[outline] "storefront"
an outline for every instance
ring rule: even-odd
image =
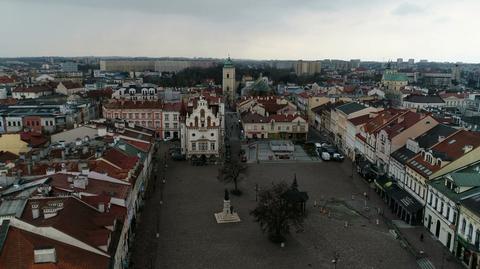
[[[400,188],[393,182],[389,179],[385,177],[381,177],[375,180],[375,189],[376,191],[388,206],[391,211],[402,220],[407,223],[411,225],[422,225],[423,209],[423,205],[419,202],[407,192]]]

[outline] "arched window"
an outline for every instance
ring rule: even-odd
[[[195,127],[198,127],[198,117],[196,116],[194,120],[195,122]]]
[[[211,117],[209,117],[211,116],[207,117],[207,126],[210,127],[211,125]]]
[[[200,117],[203,118],[205,117],[205,111],[206,110],[202,109],[200,111]]]

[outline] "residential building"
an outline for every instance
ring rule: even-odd
[[[444,106],[447,107],[452,107],[457,108],[461,111],[462,111],[467,107],[469,94],[465,92],[443,92],[445,93],[440,93],[439,95],[443,100],[445,104]]]
[[[348,119],[346,124],[345,145],[345,150],[344,150],[349,158],[353,161],[355,161],[356,155],[359,151],[356,147],[356,138],[358,133],[359,135],[361,127],[371,120],[372,115],[370,114],[366,114],[360,116]]]
[[[388,175],[402,188],[405,188],[405,172],[406,168],[405,166],[406,162],[416,156],[421,150],[425,150],[442,141],[447,137],[457,131],[457,130],[449,126],[442,124],[438,124],[430,130],[419,136],[414,139],[412,138],[408,138],[404,146],[391,153],[390,158]]]
[[[478,164],[443,175],[439,179],[434,179],[428,182],[428,195],[426,199],[424,226],[445,246],[453,253],[455,244],[454,244],[457,231],[460,238],[472,245],[476,237],[480,236],[475,234],[473,225],[469,220],[468,224],[465,214],[458,219],[460,212],[460,205],[462,201],[476,195],[480,194],[480,175],[477,171],[480,167]]]
[[[236,109],[238,113],[242,114],[247,112],[256,113],[263,116],[267,116],[275,114],[294,114],[298,113],[295,105],[285,98],[281,97],[273,96],[250,96],[248,97],[243,97],[236,105]]]
[[[68,81],[63,81],[59,82],[55,90],[55,92],[61,94],[69,96],[71,95],[80,93],[85,91],[84,87],[79,83],[70,81],[66,80]]]
[[[288,139],[306,141],[308,130],[308,124],[305,118],[297,114],[277,114],[265,116],[255,113],[248,113],[242,114],[242,124],[245,137],[251,139]]]
[[[78,64],[74,62],[65,62],[60,64],[61,66],[61,71],[64,72],[78,72]]]
[[[112,94],[112,99],[137,100],[159,100],[159,91],[157,86],[153,84],[124,84],[123,86],[115,90]]]
[[[421,203],[425,205],[427,197],[427,183],[431,180],[448,173],[475,162],[480,158],[480,134],[463,130],[457,131],[440,142],[425,150],[420,150],[420,153],[406,163],[405,189]]]
[[[440,96],[434,95],[430,96],[426,95],[415,95],[411,94],[413,95],[408,95],[407,97],[403,98],[402,105],[402,107],[407,108],[412,108],[420,110],[422,109],[443,107],[445,106],[445,102]]]
[[[48,86],[39,85],[41,86],[23,87],[17,87],[13,89],[12,90],[12,98],[17,99],[34,99],[38,98],[42,96],[47,96],[53,94],[53,89]]]
[[[163,124],[163,103],[159,101],[141,101],[119,100],[115,100],[103,105],[103,117],[112,120],[119,119],[124,120],[130,124],[145,127],[156,131],[158,137],[163,138],[163,134],[162,130]]]
[[[460,212],[459,221],[457,225],[456,238],[455,256],[457,257],[466,268],[472,269],[477,268],[480,263],[480,193],[462,200],[460,207]],[[478,182],[478,178],[475,178],[475,182]]]
[[[355,102],[351,102],[336,107],[331,113],[331,125],[330,129],[335,136],[335,141],[338,147],[348,154],[346,155],[351,155],[351,153],[345,151],[347,150],[346,145],[347,123],[348,119],[349,119],[364,115],[377,112],[377,108],[364,106],[364,105]]]
[[[294,65],[295,72],[297,76],[308,75],[313,75],[321,72],[321,61],[308,61],[298,60]]]
[[[381,171],[388,172],[388,168],[390,159],[390,154],[400,148],[404,146],[408,139],[413,139],[422,134],[435,127],[438,123],[431,115],[423,113],[419,113],[408,111],[391,121],[385,126],[378,131],[378,138],[376,141],[376,146],[377,166]]]
[[[377,163],[376,149],[378,136],[379,131],[385,126],[394,120],[401,115],[408,111],[404,110],[390,108],[379,112],[372,115],[372,119],[362,126],[360,128],[360,132],[356,136],[356,148],[359,154],[365,157],[370,163],[375,164]]]
[[[163,114],[163,138],[173,138],[175,139],[180,138],[181,124],[181,117],[180,113],[181,107],[183,103],[178,102],[176,103],[164,103],[162,114]]]

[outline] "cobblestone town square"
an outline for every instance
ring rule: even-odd
[[[377,209],[384,210],[384,206],[375,193],[356,175],[351,179],[352,168],[350,162],[338,163],[328,162],[296,163],[292,162],[249,164],[246,177],[239,185],[244,194],[239,197],[231,195],[232,204],[242,220],[240,223],[224,224],[217,224],[213,214],[220,211],[222,207],[224,189],[233,187],[219,182],[216,177],[219,166],[192,166],[186,162],[174,162],[169,160],[165,175],[166,183],[162,184],[164,166],[161,166],[156,187],[145,208],[138,227],[133,258],[135,268],[366,268],[418,268],[416,258],[396,239],[378,213]],[[307,191],[310,198],[306,205],[308,213],[303,231],[291,231],[284,248],[270,242],[249,213],[256,205],[255,184],[261,189],[269,186],[273,182],[284,180],[290,184],[293,179],[296,174],[300,190]],[[336,254],[339,260],[335,265],[332,261]],[[364,192],[370,197],[365,203]]]

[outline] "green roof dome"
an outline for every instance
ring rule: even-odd
[[[228,57],[224,62],[224,67],[234,67],[233,63],[230,57]]]

